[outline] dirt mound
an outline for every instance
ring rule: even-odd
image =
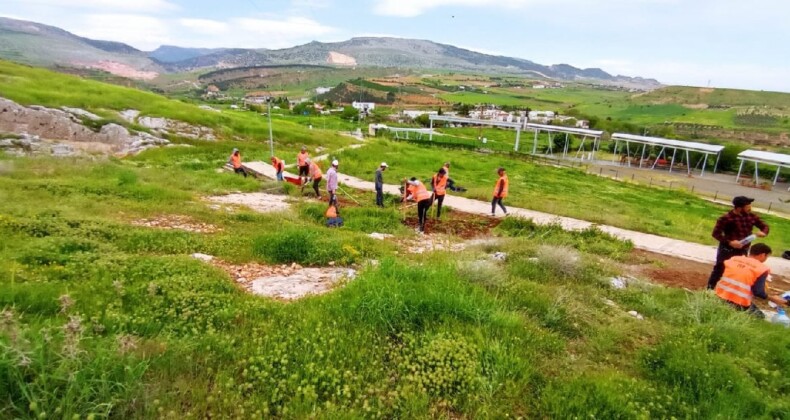
[[[237,193],[221,196],[217,196],[207,197],[208,200],[216,203],[241,205],[246,206],[253,210],[263,213],[282,211],[289,209],[291,205],[287,202],[288,196],[260,193]]]
[[[482,236],[488,236],[491,230],[501,223],[501,219],[494,218],[459,212],[453,212],[446,220],[438,220],[429,216],[425,226],[425,233],[437,233],[455,236],[465,239],[469,239]],[[418,227],[418,216],[409,216],[404,219],[404,224],[415,229]]]
[[[133,220],[132,225],[145,227],[149,227],[170,230],[181,230],[199,233],[213,233],[221,231],[221,229],[213,225],[205,223],[197,222],[186,216],[174,215],[165,215],[154,218],[146,219]]]
[[[236,265],[213,258],[210,263],[226,271],[236,282],[241,287],[253,294],[284,300],[296,300],[307,296],[327,293],[343,283],[356,277],[356,270],[348,268],[337,267],[305,268],[296,264],[273,266],[255,263]]]

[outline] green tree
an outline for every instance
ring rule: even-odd
[[[345,120],[350,120],[355,121],[359,120],[359,111],[351,106],[345,106],[341,115],[341,118]]]

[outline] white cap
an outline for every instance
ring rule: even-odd
[[[332,162],[332,166],[338,166],[339,164],[338,160],[333,160]]]
[[[384,168],[388,167],[387,163],[386,162],[382,162],[380,166],[382,167],[386,167]]]

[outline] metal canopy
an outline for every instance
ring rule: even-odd
[[[592,152],[588,154],[590,160],[594,159],[595,153],[599,148],[603,131],[578,128],[540,124],[528,123],[525,128],[534,130],[533,149],[531,154],[537,154],[538,144],[538,136],[541,131],[545,131],[548,136],[548,146],[547,150],[549,155],[553,155],[554,139],[554,134],[565,135],[562,157],[567,157],[570,143],[569,138],[571,134],[582,136],[581,142],[575,156],[577,158],[584,159],[586,153],[584,147],[588,137],[592,143]]]
[[[624,141],[627,153],[624,157],[629,167],[631,166],[630,154],[630,143],[635,143],[642,146],[641,156],[639,160],[639,166],[641,169],[645,158],[645,154],[647,146],[655,146],[661,148],[655,160],[652,164],[651,169],[655,168],[663,155],[665,162],[668,157],[666,149],[671,149],[673,154],[669,163],[669,170],[671,173],[676,163],[677,151],[681,150],[686,153],[681,153],[679,164],[686,167],[688,175],[691,175],[693,169],[702,164],[701,176],[703,176],[706,168],[709,155],[716,155],[716,160],[714,167],[714,173],[716,172],[721,154],[724,146],[696,142],[692,142],[620,133],[615,133],[610,137],[615,142],[614,155],[617,156],[617,151],[619,146],[619,142]],[[696,152],[704,154],[703,158],[698,161],[696,165],[692,166],[690,152]]]
[[[487,120],[439,115],[430,114],[429,116],[431,132],[429,136],[429,140],[432,141],[433,133],[433,121],[441,121],[466,124],[485,125],[510,128],[514,128],[516,131],[516,135],[514,151],[519,151],[520,136],[522,128],[522,124],[520,123],[505,122],[492,120]]]
[[[665,146],[671,148],[712,154],[716,154],[720,152],[724,149],[724,146],[707,144],[705,143],[682,141],[655,137],[651,137],[627,134],[619,133],[614,133],[611,138],[614,140],[618,140],[654,146]]]
[[[736,179],[736,183],[739,181],[745,161],[749,161],[755,163],[754,181],[756,186],[759,182],[759,169],[757,164],[765,164],[777,166],[777,169],[773,179],[773,185],[777,183],[781,168],[790,168],[790,155],[754,150],[749,149],[738,154],[738,159],[742,161],[739,166],[739,170]]]

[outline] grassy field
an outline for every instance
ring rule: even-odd
[[[388,183],[395,183],[402,177],[416,176],[428,180],[446,160],[452,162],[451,177],[469,190],[464,196],[489,201],[497,177],[495,169],[501,165],[509,171],[511,195],[506,201],[511,205],[561,215],[653,234],[704,243],[715,244],[710,234],[717,217],[728,209],[684,192],[653,188],[590,176],[581,171],[533,164],[508,155],[487,155],[478,153],[383,140],[379,140],[360,149],[344,150],[340,155],[344,172],[371,180],[376,166],[384,159],[390,166],[387,172]],[[790,249],[790,220],[767,215],[763,218],[772,228],[772,232],[765,241],[775,249]]]
[[[661,417],[789,417],[787,398],[790,339],[782,328],[747,319],[706,294],[635,283],[625,290],[611,290],[606,281],[630,260],[630,246],[595,231],[569,233],[555,227],[537,227],[526,221],[510,218],[496,229],[502,244],[473,247],[459,254],[395,255],[393,245],[366,237],[372,230],[408,237],[414,234],[400,226],[404,215],[393,209],[346,208],[347,227],[333,231],[321,226],[322,205],[298,202],[292,211],[266,215],[212,210],[200,198],[208,194],[271,189],[272,185],[216,171],[231,143],[203,144],[190,148],[152,150],[132,159],[99,161],[3,158],[0,179],[0,321],[0,416],[18,418],[190,418],[223,417],[343,418],[552,417],[650,418]],[[288,304],[245,294],[220,270],[187,256],[200,251],[233,262],[325,264],[332,260],[362,268],[358,279],[328,295]],[[178,214],[221,229],[207,234],[131,226],[132,219]],[[461,156],[452,158],[460,180],[475,170]],[[394,149],[402,159],[416,158],[403,145],[382,143],[370,147]],[[494,251],[508,252],[507,260],[497,264],[488,257]],[[405,162],[393,159],[393,177],[405,170]],[[640,322],[623,311],[637,310],[647,318]]]

